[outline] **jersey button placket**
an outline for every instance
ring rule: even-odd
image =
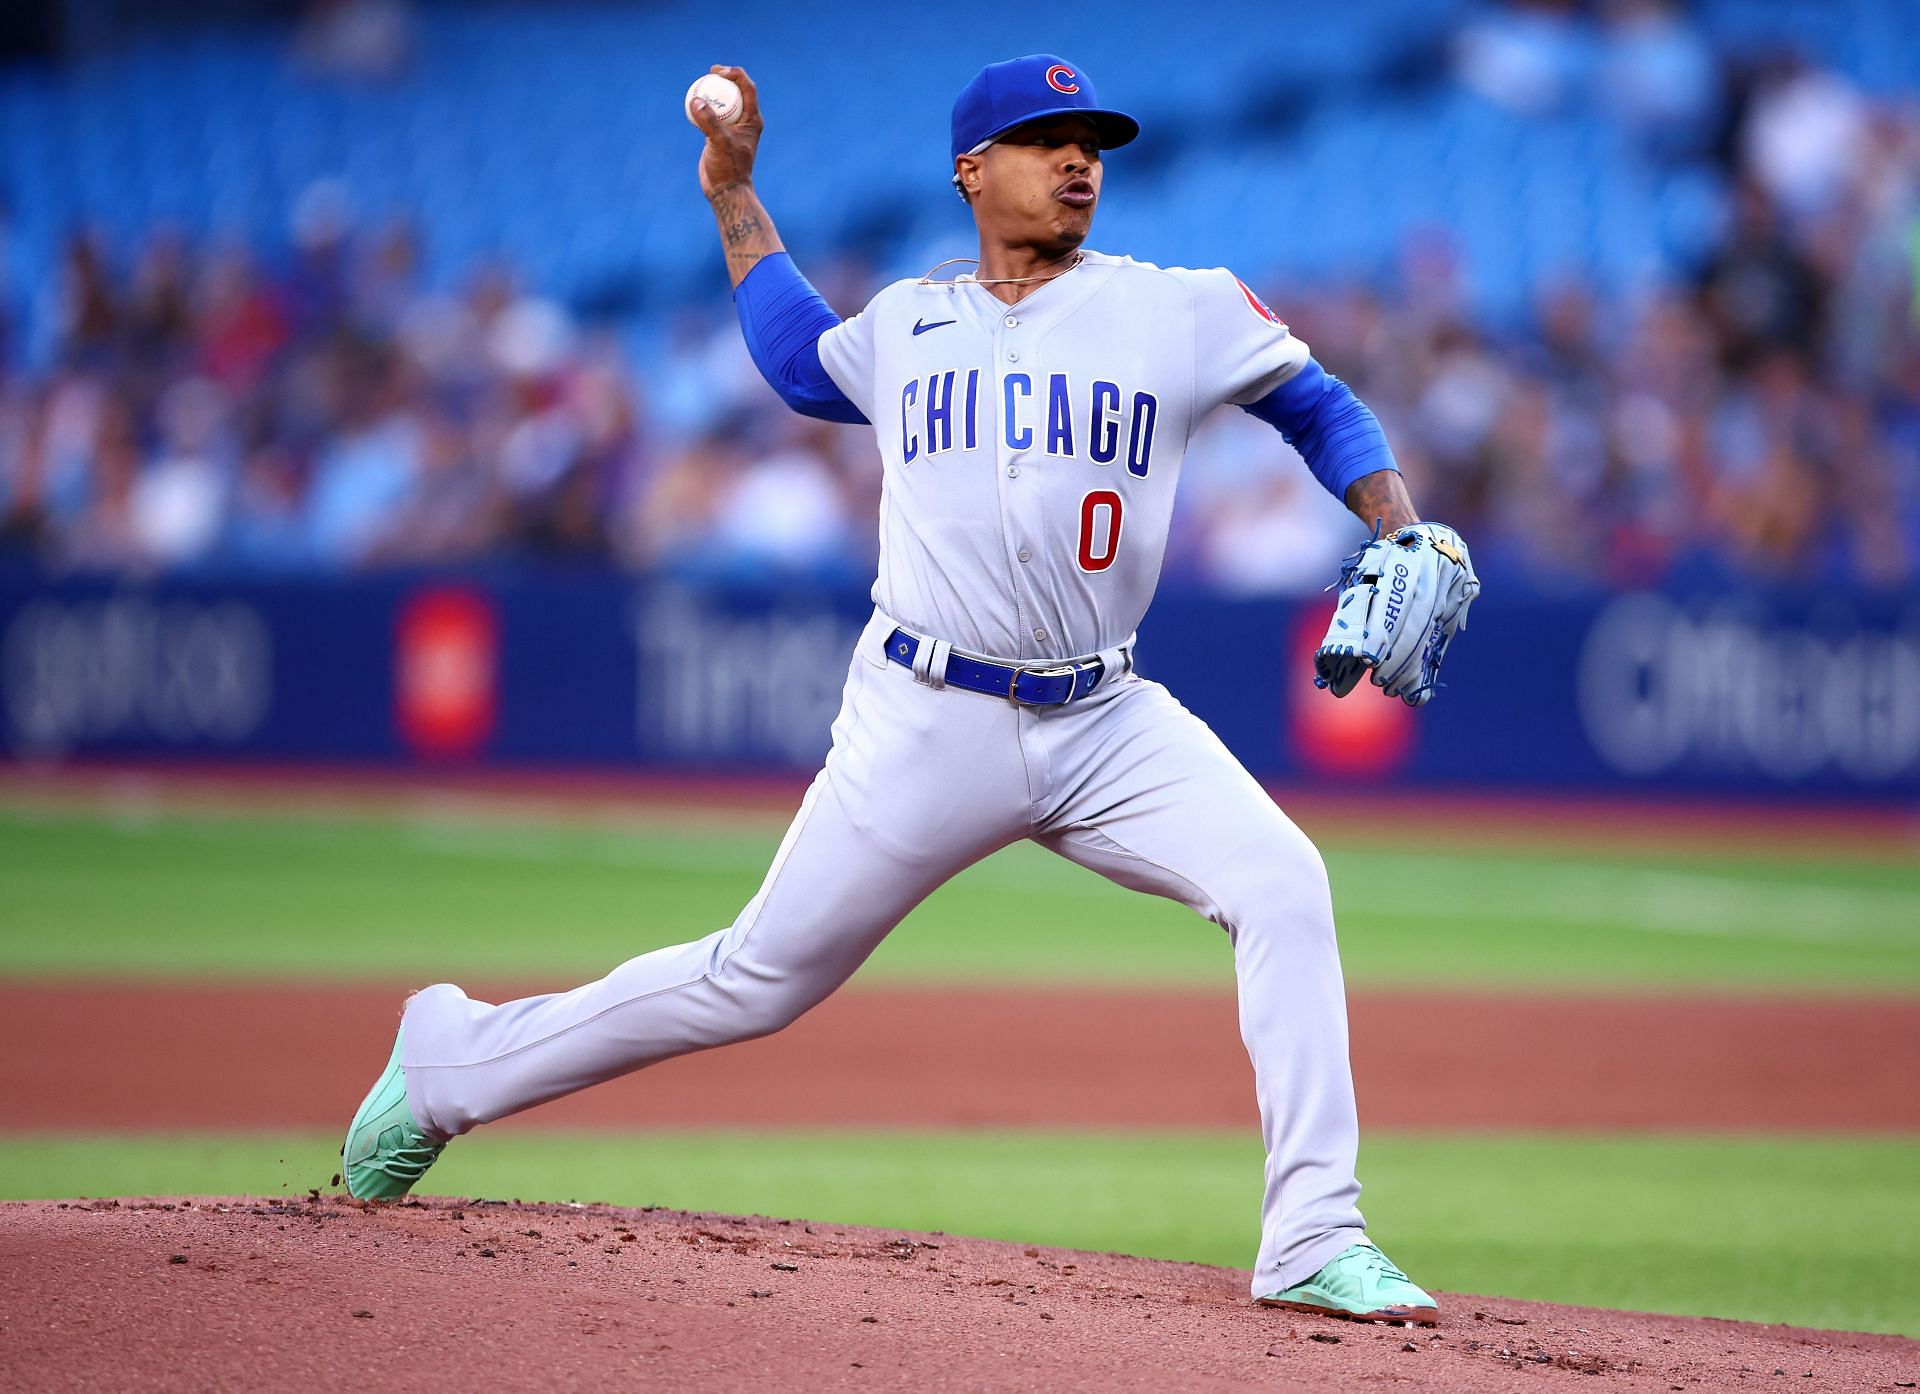
[[[1032,489],[1003,481],[1003,504],[1001,514],[1004,530],[1002,541],[1010,553],[1015,551],[1019,538],[1028,535],[1032,529],[1024,515],[1038,506],[1038,497]],[[1023,639],[1031,632],[1031,606],[1016,567],[1009,579],[1016,609],[1015,633],[1022,636],[1021,651],[1008,657],[1024,657],[1027,646]],[[1020,327],[1019,316],[1005,313],[995,337],[1004,362],[1011,365],[1020,363],[1021,355],[1012,332]],[[1005,460],[1004,481],[1017,481],[1023,476],[1022,454],[1034,454],[1017,450],[1007,443],[1011,428],[1010,423],[1002,422],[1001,449]],[[1028,551],[1022,548],[1016,553],[1022,563],[1028,560]]]
[[[1017,313],[1004,315],[1002,334],[1009,363],[1025,359],[1024,369],[1033,381],[1033,391],[1028,400],[1026,426],[1034,433],[1025,464],[1013,466],[1027,476],[1005,516],[1009,531],[1005,542],[1017,561],[1015,585],[1021,596],[1026,627],[1023,633],[1023,656],[1038,657],[1053,637],[1049,627],[1039,623],[1040,611],[1035,588],[1047,578],[1030,567],[1036,541],[1043,536],[1046,491],[1051,483],[1049,466],[1053,463],[1044,454],[1046,422],[1047,380],[1029,347],[1023,354],[1021,347],[1025,322]]]

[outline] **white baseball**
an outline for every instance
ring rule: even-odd
[[[693,101],[702,99],[709,103],[717,119],[724,124],[731,124],[739,119],[743,110],[742,94],[737,84],[727,78],[714,74],[706,74],[696,79],[686,92],[685,105],[689,120],[693,120]]]

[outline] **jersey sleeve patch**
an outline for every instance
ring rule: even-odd
[[[1236,275],[1234,279],[1250,308],[1263,319],[1283,329],[1288,326],[1266,305],[1248,285]]]

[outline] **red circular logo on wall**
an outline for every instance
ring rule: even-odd
[[[1342,700],[1310,685],[1314,653],[1327,632],[1328,617],[1322,606],[1308,606],[1298,620],[1291,648],[1295,656],[1290,672],[1304,675],[1290,706],[1290,746],[1305,769],[1324,774],[1351,776],[1387,775],[1405,767],[1412,753],[1417,729],[1415,712],[1396,699],[1387,698],[1366,678]]]
[[[498,619],[492,603],[480,592],[461,587],[436,587],[411,596],[401,609],[396,631],[395,690],[397,724],[404,739],[416,753],[437,758],[456,758],[474,754],[493,732],[497,718],[498,652]]]

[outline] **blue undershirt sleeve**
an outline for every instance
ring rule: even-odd
[[[762,258],[735,289],[735,304],[748,350],[759,371],[787,405],[803,415],[848,424],[867,424],[867,419],[826,372],[818,351],[819,336],[842,322],[797,268],[788,254],[781,252]]]
[[[1242,408],[1276,428],[1306,461],[1314,476],[1330,493],[1344,502],[1347,489],[1366,474],[1399,468],[1376,417],[1339,378],[1327,373],[1316,359],[1309,359],[1302,369],[1265,397]]]

